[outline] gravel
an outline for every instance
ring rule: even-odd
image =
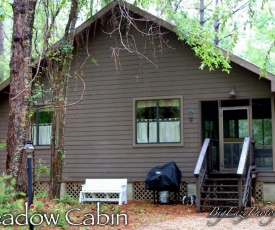
[[[205,216],[200,216],[196,217],[192,216],[188,217],[186,216],[159,222],[158,223],[150,224],[136,230],[192,230],[196,229],[201,230],[217,230],[230,229],[234,230],[238,229],[269,230],[275,230],[275,222],[274,218],[270,216],[266,217],[259,217],[251,216],[247,218],[243,219],[239,217],[231,218],[208,218],[206,214]],[[261,220],[265,223],[270,220],[272,220],[268,225],[264,226],[260,226]],[[213,226],[209,226],[212,222]]]

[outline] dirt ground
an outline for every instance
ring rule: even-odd
[[[100,208],[96,206],[98,204],[85,204],[78,208],[77,204],[73,206],[68,206],[68,210],[71,210],[68,216],[71,224],[66,223],[66,226],[62,225],[60,229],[65,228],[77,230],[86,230],[90,229],[97,230],[150,230],[163,230],[202,229],[204,230],[209,229],[213,230],[228,229],[275,229],[275,219],[273,222],[273,209],[275,217],[275,205],[271,204],[267,206],[257,207],[246,209],[247,212],[242,216],[247,217],[242,219],[241,214],[232,209],[230,215],[223,212],[213,212],[210,219],[209,213],[212,211],[198,213],[195,206],[179,204],[155,204],[151,201],[128,201],[128,204],[119,206],[116,204],[100,204]],[[104,214],[108,215],[109,221],[106,221],[106,217],[101,216],[100,222],[97,222],[96,216],[99,209],[100,209],[100,214]],[[34,228],[40,230],[57,229],[57,227],[49,227],[45,226]],[[117,220],[114,213],[119,215],[121,219]],[[54,208],[50,202],[48,205],[50,209]],[[265,226],[260,225],[268,222],[269,220],[271,222]],[[91,222],[91,217],[94,217],[94,223]],[[225,218],[218,218],[223,214]]]

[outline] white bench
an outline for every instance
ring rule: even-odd
[[[82,190],[80,191],[79,202],[81,203],[87,201],[95,201],[114,202],[118,202],[119,205],[123,204],[121,203],[127,204],[127,179],[86,179],[84,185],[82,185]],[[110,195],[111,193],[114,194],[116,193],[119,194],[119,198],[111,198]],[[103,198],[95,196],[99,193],[104,193],[105,197]],[[87,197],[88,194],[90,194],[90,197]]]

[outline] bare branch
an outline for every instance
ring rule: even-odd
[[[118,34],[119,43],[117,43],[117,47],[111,47],[112,52],[112,56],[115,62],[115,66],[117,71],[121,70],[121,66],[119,60],[119,54],[120,50],[126,50],[127,52],[136,54],[141,60],[145,60],[151,63],[157,68],[158,67],[153,60],[138,50],[138,48],[136,44],[135,39],[133,35],[129,33],[130,29],[135,29],[138,33],[144,37],[151,39],[151,43],[155,54],[155,47],[152,41],[157,38],[160,40],[160,46],[162,50],[162,44],[164,43],[170,48],[167,43],[163,40],[163,36],[167,32],[161,32],[160,26],[152,22],[148,19],[144,18],[135,18],[131,15],[127,9],[122,6],[117,6],[114,10],[113,14],[111,18],[111,23],[116,26],[111,32],[103,31],[105,33],[111,36],[115,33],[119,33]],[[137,22],[145,22],[148,27],[144,30],[139,29]],[[123,46],[120,49],[119,46]],[[112,36],[115,37],[117,36]]]

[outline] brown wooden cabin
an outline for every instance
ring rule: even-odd
[[[219,69],[212,71],[199,69],[201,60],[196,57],[193,50],[176,36],[174,26],[130,4],[115,5],[111,3],[77,28],[75,57],[72,68],[72,75],[87,56],[87,52],[91,55],[83,69],[82,77],[86,85],[84,99],[76,105],[67,108],[65,148],[66,154],[64,165],[63,190],[77,194],[81,183],[87,178],[127,178],[129,183],[129,199],[143,199],[145,177],[150,169],[173,160],[182,172],[182,182],[188,191],[196,186],[198,210],[206,206],[219,205],[223,206],[234,205],[241,207],[247,204],[251,193],[255,192],[256,200],[275,200],[273,191],[275,187],[274,156],[275,133],[274,96],[274,75],[268,73],[268,79],[259,78],[259,68],[236,56],[231,57],[232,70],[229,75]],[[36,163],[40,158],[48,166],[50,157],[49,143],[50,131],[49,111],[40,111],[33,123],[32,137],[35,145]],[[8,97],[9,79],[0,84],[0,140],[6,140],[9,109]],[[113,19],[119,7],[138,20],[135,26],[121,26],[124,47]],[[83,90],[83,83],[77,78],[71,78],[69,84],[68,104],[78,100]],[[0,161],[1,171],[5,171],[6,152],[1,150]],[[147,36],[140,31],[147,32],[150,27],[156,34]],[[40,116],[46,117],[44,121],[40,121]],[[128,45],[132,52],[125,50]],[[161,32],[161,36],[155,32]]]

